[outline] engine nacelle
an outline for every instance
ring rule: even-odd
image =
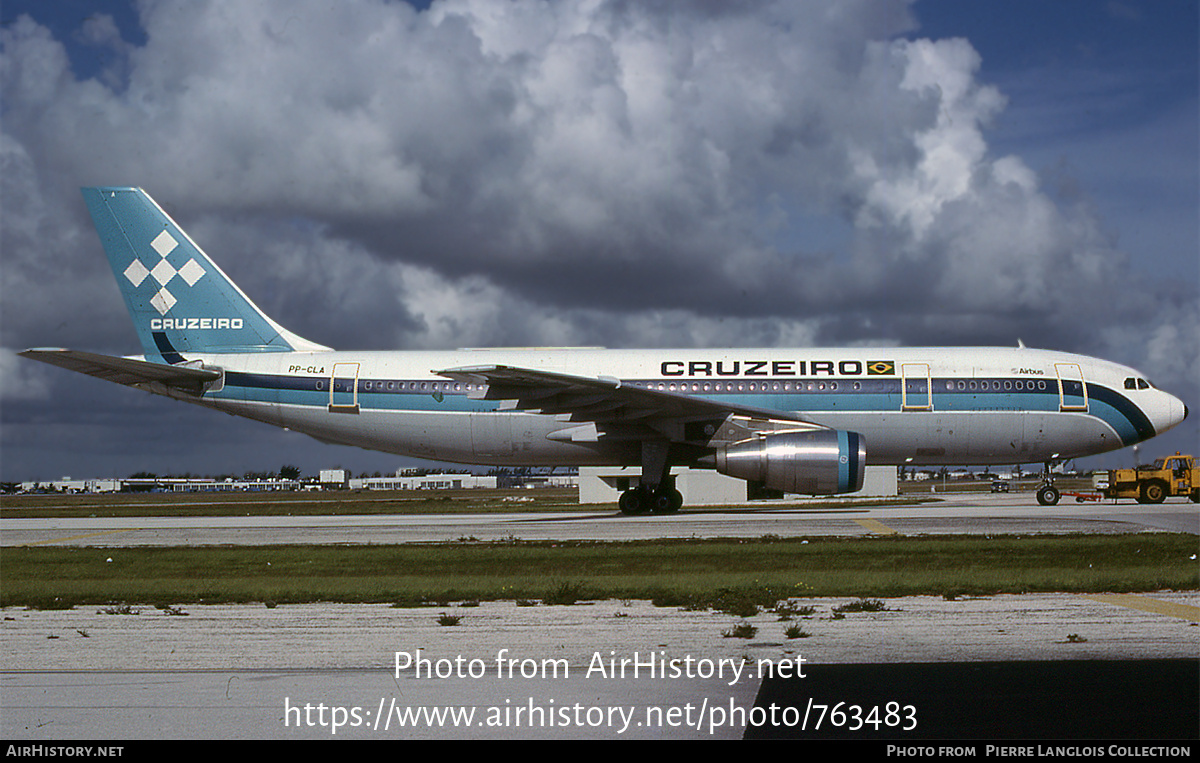
[[[750,481],[763,483],[766,487],[788,493],[827,495],[859,491],[863,485],[866,460],[865,439],[858,433],[836,430],[815,430],[811,431],[788,431],[762,434],[716,449],[716,469],[720,473]]]

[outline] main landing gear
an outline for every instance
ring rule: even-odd
[[[646,486],[639,486],[628,489],[621,494],[618,505],[622,513],[628,515],[636,515],[651,512],[657,514],[671,514],[677,512],[682,507],[683,499],[682,494],[672,487],[661,485],[656,489]]]
[[[642,441],[642,471],[641,484],[623,491],[619,499],[619,507],[622,514],[635,515],[651,512],[658,514],[670,514],[679,511],[683,503],[682,494],[674,488],[673,481],[669,474],[669,443],[661,441]]]

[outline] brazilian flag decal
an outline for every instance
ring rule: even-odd
[[[894,361],[870,361],[867,365],[867,371],[868,375],[895,375],[895,365]]]

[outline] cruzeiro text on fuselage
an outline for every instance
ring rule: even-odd
[[[663,377],[705,377],[722,376],[727,377],[750,376],[774,377],[857,376],[872,375],[891,376],[895,374],[895,362],[890,360],[852,360],[668,360],[661,363],[660,372]]]

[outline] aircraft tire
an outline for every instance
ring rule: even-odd
[[[681,509],[684,502],[682,494],[677,490],[671,490],[671,513],[677,512]]]
[[[677,490],[672,489],[660,491],[653,496],[653,511],[657,514],[672,514],[678,512],[683,503],[683,499],[682,494]]]
[[[1049,506],[1056,505],[1060,498],[1060,494],[1058,490],[1051,485],[1046,485],[1038,489],[1036,496],[1039,504],[1045,506]]]
[[[642,514],[646,512],[648,507],[647,502],[640,489],[634,489],[624,490],[619,499],[619,508],[622,514],[633,516]]]

